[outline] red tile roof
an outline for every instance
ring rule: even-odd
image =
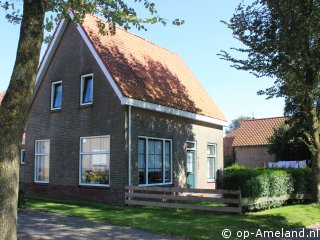
[[[286,118],[284,117],[276,117],[272,118],[268,118],[256,119],[246,120],[242,122],[240,127],[236,133],[235,138],[232,145],[233,147],[242,146],[249,146],[268,145],[268,138],[272,136],[274,129],[278,127],[285,122]]]
[[[207,116],[222,120],[225,120],[224,115],[179,55],[156,45],[144,39],[119,28],[118,27],[115,36],[107,35],[104,36],[99,33],[97,26],[97,21],[105,21],[101,19],[90,15],[87,15],[83,23],[83,29],[110,73],[119,89],[124,97],[130,98],[161,105]]]
[[[0,93],[0,105],[2,101],[5,94],[5,91],[1,92]]]

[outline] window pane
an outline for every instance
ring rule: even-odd
[[[209,157],[207,158],[208,166],[208,178],[211,179],[215,179],[215,158],[213,157]]]
[[[35,167],[36,175],[36,181],[41,181],[48,182],[49,180],[49,157],[47,156],[36,156],[36,169]]]
[[[188,151],[187,154],[187,172],[189,172],[193,173],[194,171],[194,153],[195,155],[194,151]]]
[[[139,184],[146,184],[146,157],[145,153],[146,143],[145,145],[146,140],[144,139],[139,139],[138,146],[138,160],[139,178]]]
[[[94,154],[90,155],[82,154],[81,159],[82,164],[81,175],[81,183],[90,184],[109,184],[109,180],[110,160],[110,155],[108,154]]]
[[[89,77],[85,77],[83,81],[84,81],[83,84],[83,96],[82,103],[91,103],[93,98],[93,81],[92,76],[87,76]]]
[[[169,141],[166,141],[165,144],[165,181],[166,183],[171,182],[171,146]]]
[[[36,154],[49,154],[49,141],[37,141],[36,144]]]
[[[19,157],[21,157],[20,161],[21,163],[25,163],[25,150],[22,150],[21,152],[21,156]]]
[[[207,155],[213,155],[214,156],[216,151],[215,150],[215,145],[207,145]]]
[[[59,108],[61,107],[62,99],[62,84],[60,83],[58,83],[53,85],[54,89],[53,94],[54,94],[53,99],[53,108]]]
[[[153,183],[163,183],[163,158],[162,145],[163,141],[159,140],[153,140],[149,139],[148,142],[149,149],[148,156],[148,183],[152,184]]]
[[[108,137],[98,137],[96,138],[83,138],[82,141],[82,153],[98,153],[104,151],[110,151],[110,138]]]

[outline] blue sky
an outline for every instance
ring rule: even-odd
[[[185,20],[185,24],[179,27],[168,25],[164,27],[161,25],[150,25],[147,32],[132,29],[131,31],[157,44],[181,55],[190,68],[207,90],[217,104],[221,109],[229,121],[241,115],[244,115],[257,118],[279,116],[283,115],[283,111],[284,103],[282,99],[277,99],[265,100],[265,96],[257,96],[256,91],[264,89],[273,85],[273,80],[264,78],[257,79],[252,75],[247,72],[236,70],[230,67],[230,63],[222,60],[217,56],[220,50],[227,50],[231,47],[241,46],[239,42],[233,38],[231,32],[220,20],[229,20],[233,13],[239,1],[234,0],[224,1],[202,0],[195,1],[173,0],[155,0],[156,6],[160,15],[168,19],[180,18]],[[19,26],[7,23],[4,10],[0,9],[0,32],[2,37],[0,41],[0,64],[1,68],[0,91],[5,90],[9,83],[12,70],[14,64],[19,32]]]

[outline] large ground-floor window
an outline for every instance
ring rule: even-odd
[[[139,185],[145,185],[168,184],[172,183],[172,141],[169,139],[164,139],[144,137],[139,137],[138,144],[138,155],[139,177]]]
[[[50,151],[50,140],[36,140],[35,143],[35,168],[34,181],[38,183],[49,183],[49,171]]]
[[[110,136],[100,136],[96,137],[82,137],[80,140],[80,185],[103,186],[108,186],[110,183]]]

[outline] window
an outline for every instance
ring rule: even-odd
[[[196,150],[196,142],[188,141],[187,144],[187,173],[193,173],[195,172]]]
[[[207,162],[208,174],[207,176],[208,180],[214,180],[216,177],[216,144],[208,144],[207,147]]]
[[[89,75],[85,75],[81,76],[81,86],[80,103],[81,105],[85,105],[92,104],[93,100],[93,74],[87,74]]]
[[[54,82],[52,83],[51,96],[51,110],[61,109],[62,101],[62,81],[58,81],[60,82]]]
[[[25,164],[25,149],[21,149],[20,156],[20,162],[21,164]]]
[[[84,137],[80,139],[80,177],[79,181],[80,185],[103,186],[108,186],[110,183],[110,136],[101,136],[97,137]]]
[[[138,141],[138,157],[139,179],[139,185],[145,185],[168,184],[172,183],[172,141],[168,139],[158,139],[154,138],[140,137]]]
[[[35,145],[35,182],[46,183],[50,182],[49,181],[49,168],[50,148],[50,140],[36,140]]]

